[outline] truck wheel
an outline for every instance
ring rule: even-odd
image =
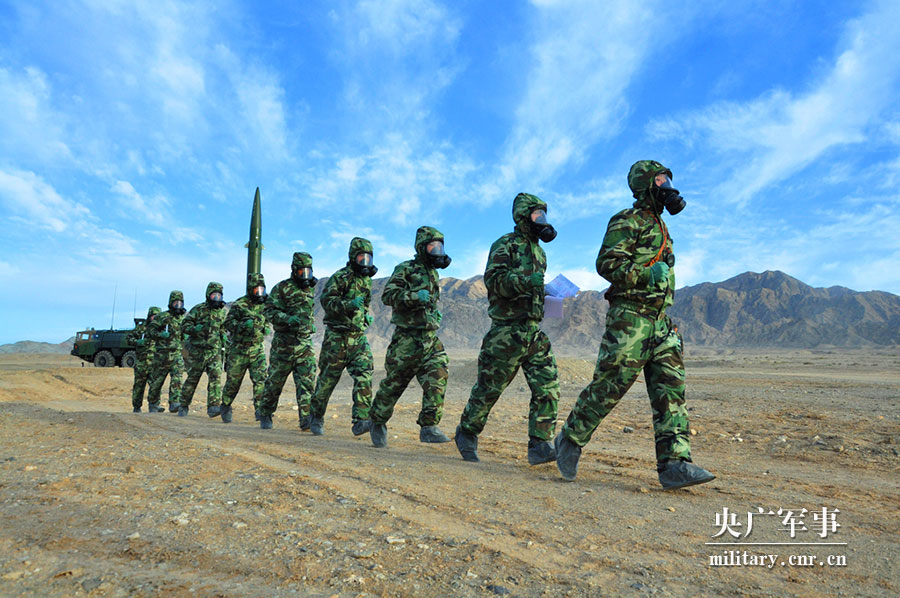
[[[125,352],[121,359],[121,366],[123,367],[134,368],[136,364],[136,354],[134,350]]]
[[[106,350],[102,350],[95,355],[94,359],[94,363],[95,367],[113,367],[115,364],[115,359],[111,352]]]

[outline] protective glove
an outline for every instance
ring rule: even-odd
[[[653,286],[664,280],[668,280],[668,278],[670,267],[665,263],[658,260],[649,270],[649,283]]]
[[[427,303],[430,299],[430,292],[426,289],[422,289],[416,292],[417,300],[422,303]]]
[[[141,347],[143,346],[145,342],[144,339],[138,339],[134,342],[137,347]]]
[[[195,324],[191,329],[191,335],[198,335],[202,334],[204,330],[204,326],[201,324]]]
[[[292,328],[299,328],[301,324],[301,320],[298,316],[294,315],[287,318],[287,325]]]
[[[529,276],[528,281],[532,287],[539,287],[544,285],[544,277],[543,273],[538,272],[534,272]]]
[[[361,309],[364,304],[364,298],[361,296],[357,296],[349,301],[352,308],[356,310]]]
[[[366,327],[370,326],[373,323],[374,319],[372,315],[367,313],[366,312],[365,319],[365,323]]]
[[[442,321],[442,315],[441,311],[437,310],[436,311],[436,322],[439,327]]]
[[[255,320],[247,318],[249,319],[244,320],[242,324],[244,328],[248,331],[252,331],[254,327],[254,321]]]
[[[170,337],[170,333],[166,330],[164,330],[159,333],[159,337],[163,339],[167,339]]]

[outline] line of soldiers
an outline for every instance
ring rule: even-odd
[[[151,306],[145,323],[131,334],[138,356],[132,400],[135,413],[142,409],[144,386],[149,383],[148,410],[161,413],[160,390],[169,375],[169,411],[186,416],[202,372],[208,373],[207,414],[231,423],[233,402],[245,373],[249,369],[256,417],[262,429],[270,429],[287,374],[294,376],[300,429],[324,435],[324,417],[330,397],[345,368],[353,379],[351,429],[356,436],[369,432],[373,447],[387,446],[387,423],[401,394],[415,376],[424,391],[418,421],[422,443],[451,442],[439,428],[448,376],[448,356],[437,333],[442,321],[438,270],[450,265],[441,231],[424,225],[416,231],[415,257],[396,266],[382,293],[382,303],[391,307],[394,331],[385,359],[386,374],[372,399],[373,356],[364,331],[373,322],[369,310],[374,267],[372,242],[356,236],[350,243],[347,265],[331,275],[320,297],[326,329],[318,361],[318,377],[312,343],[315,278],[309,253],[294,253],[290,277],[278,283],[267,296],[262,274],[249,274],[246,295],[235,301],[225,316],[222,285],[209,282],[205,300],[185,314],[182,292],[171,292],[167,312]],[[563,479],[574,481],[581,453],[600,423],[643,371],[651,404],[660,484],[667,490],[708,482],[716,476],[691,462],[689,424],[684,395],[683,340],[665,310],[673,303],[675,282],[673,242],[661,217],[664,209],[676,215],[686,204],[672,184],[672,172],[657,161],[643,160],[632,165],[627,179],[635,199],[633,207],[619,212],[611,218],[596,263],[597,272],[611,283],[606,295],[610,305],[593,379],[580,396],[554,439],[560,390],[557,365],[546,333],[539,327],[544,313],[544,276],[548,261],[538,241],[551,242],[558,234],[547,218],[547,204],[535,195],[519,193],[513,203],[514,231],[499,238],[490,249],[484,279],[488,292],[491,327],[481,343],[476,380],[455,432],[455,444],[464,461],[478,462],[478,438],[501,394],[521,367],[531,391],[528,424],[528,461],[531,466],[555,461]],[[263,343],[269,323],[275,329],[267,369]],[[189,369],[183,385],[182,341],[187,344]],[[224,367],[226,378],[224,394],[219,380]]]

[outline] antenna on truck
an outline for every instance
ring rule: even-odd
[[[112,310],[111,322],[110,329],[114,329],[114,320],[115,310],[117,291],[117,283],[116,283],[114,291],[114,296]]]

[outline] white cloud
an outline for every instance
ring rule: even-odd
[[[0,67],[0,155],[15,156],[18,163],[35,161],[40,162],[69,161],[73,158],[66,142],[65,119],[53,109],[53,97],[51,85],[44,71],[29,65],[19,72]]]
[[[831,69],[807,91],[799,93],[775,89],[748,103],[724,102],[683,117],[659,120],[648,125],[648,131],[658,139],[683,138],[693,143],[702,142],[697,154],[709,153],[714,160],[709,170],[730,169],[729,175],[717,175],[717,180],[728,180],[714,192],[737,202],[744,202],[772,184],[782,181],[821,158],[833,148],[882,138],[881,120],[886,109],[896,105],[896,88],[900,78],[900,55],[897,51],[895,23],[900,22],[900,5],[894,2],[876,2],[872,11],[849,23]]]
[[[0,199],[10,212],[17,215],[19,223],[27,228],[44,229],[59,233],[67,230],[72,225],[90,216],[90,211],[84,206],[76,202],[63,198],[54,188],[35,173],[15,170],[8,171],[0,170]]]
[[[502,160],[497,172],[500,188],[512,185],[538,188],[566,166],[581,163],[587,151],[601,139],[617,135],[629,110],[625,91],[650,49],[649,36],[656,30],[648,25],[647,15],[658,11],[650,6],[625,1],[604,3],[602,11],[594,1],[574,2],[537,2],[537,31],[532,34],[535,40],[530,49],[532,67],[525,77],[527,84],[515,113],[515,124],[506,142]],[[654,21],[666,21],[660,14]]]
[[[168,212],[169,202],[165,197],[158,195],[150,199],[144,197],[136,191],[132,184],[126,181],[118,180],[112,185],[111,190],[120,196],[121,200],[117,204],[122,214],[130,218],[137,216],[149,223],[162,227],[171,222],[171,217]]]

